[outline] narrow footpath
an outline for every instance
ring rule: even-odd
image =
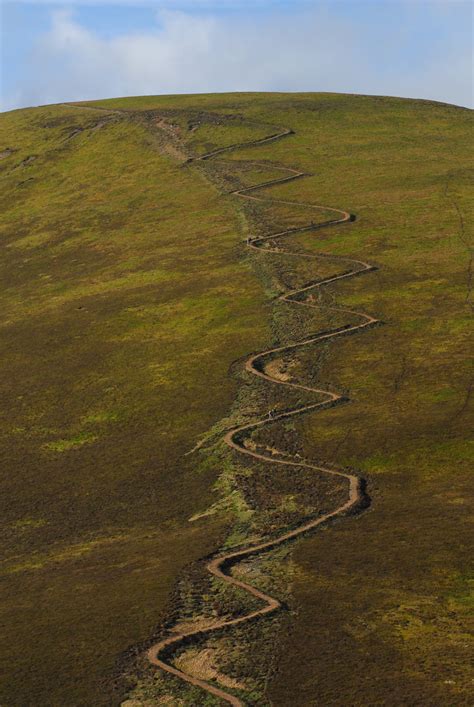
[[[280,459],[246,448],[245,441],[254,430],[281,420],[328,408],[348,400],[345,396],[329,391],[280,379],[269,374],[265,364],[276,354],[286,353],[296,349],[352,334],[377,325],[379,321],[370,315],[339,307],[330,307],[325,309],[345,314],[358,321],[252,355],[246,361],[244,370],[275,385],[299,389],[318,395],[318,402],[292,409],[279,414],[270,413],[258,421],[235,428],[224,434],[224,442],[236,452],[265,462],[298,468],[305,468],[344,479],[347,483],[347,501],[329,513],[307,521],[295,529],[284,532],[278,537],[212,558],[206,565],[208,571],[219,580],[239,588],[261,601],[263,606],[245,615],[232,619],[224,618],[208,627],[176,633],[172,632],[149,649],[147,654],[149,662],[168,673],[204,690],[235,707],[245,706],[241,699],[211,683],[179,670],[170,663],[173,653],[180,645],[199,640],[216,631],[226,629],[278,611],[282,605],[279,600],[234,577],[231,572],[233,566],[245,559],[266,552],[315,529],[332,519],[362,507],[365,499],[362,479],[354,474],[320,465],[307,463],[297,459],[291,460],[285,452],[281,452],[286,458]],[[328,278],[311,283],[302,288],[286,292],[278,299],[292,306],[320,307],[306,296],[333,283],[375,270],[375,266],[363,261],[338,256],[288,252],[288,256],[318,259],[326,258],[341,265],[344,269]],[[352,222],[355,218],[345,211],[317,205],[272,198],[271,203],[304,206],[314,210],[334,213],[334,219],[248,239],[246,243],[248,248],[268,254],[285,252],[281,247],[275,248],[274,242],[301,231],[311,231]],[[265,202],[267,197],[257,194],[259,190],[286,183],[306,176],[304,171],[267,163],[252,162],[255,167],[275,168],[285,173],[283,177],[232,192],[236,197]],[[263,145],[295,134],[291,129],[285,129],[258,140],[222,148],[189,160],[189,164],[210,160],[229,151]],[[267,247],[266,242],[271,242],[273,247]]]

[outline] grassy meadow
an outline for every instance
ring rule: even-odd
[[[469,192],[472,182],[471,113],[466,109],[424,101],[330,94],[224,94],[220,95],[141,97],[15,111],[1,116],[2,244],[2,401],[1,420],[4,562],[2,570],[5,680],[1,700],[4,705],[217,705],[217,701],[147,667],[142,648],[168,616],[182,622],[243,612],[251,600],[210,580],[200,559],[212,551],[271,536],[342,503],[345,487],[301,469],[297,472],[237,458],[219,440],[229,426],[308,401],[308,395],[278,389],[241,371],[246,354],[352,320],[330,309],[335,304],[375,315],[384,326],[268,362],[281,375],[346,392],[351,404],[266,427],[248,443],[357,469],[367,481],[372,506],[356,517],[340,519],[316,534],[234,568],[236,574],[287,601],[285,612],[214,637],[175,656],[176,664],[206,679],[216,679],[250,705],[421,705],[468,705],[473,676],[469,672],[469,525],[468,482],[474,456],[468,442],[472,384],[472,263]],[[285,238],[290,255],[245,254],[243,237],[326,220],[331,212],[281,204],[245,202],[225,192],[284,175],[274,165],[303,169],[308,177],[260,191],[258,195],[344,209],[358,215],[354,223]],[[273,301],[279,293],[345,268],[329,259],[297,259],[298,251],[355,257],[378,265],[378,271],[326,288],[312,315]],[[183,167],[184,157],[276,133],[278,127],[291,127],[296,133],[278,142],[229,152],[215,160]],[[207,441],[199,451],[184,456],[201,438]]]

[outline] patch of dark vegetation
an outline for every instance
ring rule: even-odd
[[[99,130],[107,125],[112,122],[113,119],[109,119],[91,122],[90,124],[83,126],[78,126],[71,130],[69,125],[67,133],[62,142],[67,142],[80,135],[86,134],[90,137],[98,130]]]
[[[17,187],[20,187],[32,181],[34,181],[34,177],[30,177],[25,180],[18,182]]]
[[[26,167],[30,165],[37,159],[37,155],[30,155],[24,159],[17,165],[15,169],[20,168]]]

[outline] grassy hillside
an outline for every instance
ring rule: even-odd
[[[306,349],[271,363],[282,374],[349,393],[351,404],[264,428],[251,442],[358,469],[368,482],[371,507],[356,518],[343,519],[298,543],[245,563],[234,572],[287,601],[288,611],[211,639],[176,656],[177,665],[209,679],[215,669],[229,689],[254,705],[468,704],[468,482],[473,449],[466,444],[473,377],[468,364],[472,313],[468,193],[472,180],[469,110],[421,101],[321,94],[232,94],[215,96],[144,97],[16,111],[1,116],[2,296],[2,478],[6,636],[1,650],[8,678],[1,700],[7,705],[118,705],[128,692],[135,704],[154,704],[166,695],[177,705],[214,704],[214,700],[149,667],[139,646],[136,658],[119,660],[121,653],[160,634],[160,622],[171,615],[179,621],[242,612],[249,600],[210,581],[198,559],[210,552],[267,536],[337,504],[342,489],[326,480],[243,461],[223,448],[219,433],[244,420],[257,419],[271,407],[281,409],[306,399],[249,380],[239,363],[244,354],[348,321],[328,308],[335,302],[372,314],[385,324],[358,336]],[[278,164],[301,169],[311,176],[260,192],[266,196],[344,209],[358,215],[354,223],[289,237],[290,250],[358,257],[379,266],[375,273],[327,288],[310,319],[273,300],[280,292],[339,270],[333,262],[244,253],[243,237],[325,220],[329,213],[281,204],[244,205],[224,192],[279,177]],[[264,137],[282,125],[296,132],[282,141],[237,150],[198,166],[182,166],[185,156]],[[203,449],[184,456],[205,434]]]
[[[159,138],[134,121],[112,119],[85,109],[50,107],[15,112],[2,116],[2,145],[15,150],[0,162],[2,173],[2,464],[3,583],[4,587],[2,656],[8,681],[3,683],[2,705],[110,705],[112,695],[106,679],[120,653],[148,636],[158,620],[181,567],[215,547],[221,528],[221,519],[206,519],[190,525],[187,519],[213,499],[211,487],[218,471],[211,466],[197,474],[192,460],[183,456],[201,434],[227,411],[237,386],[227,374],[231,361],[263,339],[266,326],[261,289],[240,260],[238,223],[234,212],[213,187],[184,169],[160,147]]]

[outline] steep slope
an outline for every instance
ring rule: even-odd
[[[207,636],[263,618],[283,608],[282,603],[275,597],[264,593],[252,585],[235,578],[230,569],[245,560],[268,552],[319,528],[330,520],[365,507],[367,499],[364,492],[364,482],[353,473],[328,467],[303,462],[297,454],[292,457],[286,451],[273,448],[269,451],[248,445],[253,432],[313,412],[327,409],[347,400],[342,395],[299,383],[271,372],[270,365],[272,360],[311,345],[325,343],[330,340],[361,331],[378,323],[373,317],[358,312],[332,307],[338,314],[342,312],[351,318],[357,317],[359,321],[315,334],[251,355],[245,363],[245,370],[265,381],[286,388],[301,390],[323,397],[322,401],[297,406],[281,412],[272,409],[260,420],[241,425],[225,434],[224,441],[230,448],[253,459],[293,469],[296,474],[302,469],[345,481],[347,485],[347,500],[332,510],[316,517],[308,517],[295,528],[286,529],[274,538],[262,540],[213,558],[205,566],[211,575],[230,586],[244,591],[264,605],[235,618],[224,616],[206,626],[199,622],[187,629],[174,631],[149,649],[148,658],[152,665],[237,707],[243,707],[244,702],[236,696],[173,666],[169,660],[176,648],[194,641],[200,641]],[[318,222],[310,221],[307,225],[247,238],[247,247],[272,256],[284,252],[279,241],[295,233],[329,227],[353,221],[353,216],[344,211],[283,200],[278,200],[271,203],[287,206],[302,206],[313,212],[332,211],[332,220]],[[321,305],[310,302],[314,292],[320,293],[327,285],[376,269],[368,263],[334,256],[330,259],[344,265],[346,269],[338,274],[312,282],[279,296],[281,301],[293,305],[320,309]],[[257,195],[259,191],[306,176],[302,172],[292,169],[279,168],[291,174],[235,190],[233,195],[256,202],[265,202],[267,198]],[[293,131],[287,129],[256,140],[217,149],[187,162],[207,161],[220,155],[248,146],[260,146],[292,135]],[[323,256],[296,253],[288,251],[289,261],[297,257],[319,259]],[[255,162],[253,166],[269,168],[269,165]]]
[[[61,107],[22,112],[24,153],[11,153],[0,164],[16,159],[5,178],[16,189],[34,189],[11,215],[10,235],[22,241],[6,271],[13,279],[26,267],[21,291],[28,307],[18,301],[18,282],[11,282],[8,328],[23,320],[24,336],[14,329],[17,349],[36,352],[35,364],[51,348],[56,355],[35,372],[31,357],[16,358],[6,386],[15,402],[23,394],[18,379],[39,393],[14,421],[7,405],[5,433],[30,446],[31,470],[53,486],[24,484],[24,455],[15,466],[11,527],[24,543],[8,568],[13,632],[33,627],[37,643],[6,666],[12,675],[7,704],[106,704],[120,701],[101,680],[122,648],[143,640],[126,671],[139,703],[167,698],[201,705],[204,694],[147,667],[145,651],[175,625],[181,633],[234,618],[237,625],[171,655],[178,670],[219,686],[245,704],[468,704],[469,689],[464,613],[467,606],[467,523],[468,415],[473,380],[467,363],[472,311],[467,199],[470,176],[469,111],[427,102],[337,95],[238,94],[218,96],[147,97],[99,102],[106,111]],[[191,561],[210,552],[220,556],[274,541],[347,504],[347,483],[317,478],[303,460],[317,460],[318,467],[354,469],[368,480],[372,507],[356,519],[344,520],[296,544],[290,561],[290,546],[247,558],[232,569],[235,580],[274,598],[287,609],[252,624],[237,619],[260,609],[261,601],[209,579],[206,567],[213,560]],[[118,437],[110,433],[119,418],[96,415],[105,373],[94,370],[99,342],[83,350],[84,329],[71,335],[77,312],[40,339],[33,314],[51,324],[51,301],[63,311],[87,291],[87,305],[123,295],[123,288],[134,293],[133,307],[119,299],[113,339],[126,349],[111,367],[107,387],[117,384],[133,415],[124,416]],[[106,267],[56,289],[31,272],[48,277],[78,261],[72,249],[52,250],[47,244],[62,222],[74,235],[78,184],[85,188],[88,220],[81,233],[93,268],[108,220],[118,207],[122,220],[111,229],[132,263],[133,279],[115,271],[117,249]],[[76,413],[65,434],[57,423],[31,423],[33,413],[46,419],[65,392],[61,378],[53,396],[45,382],[61,361],[71,381],[67,402]],[[368,312],[386,324],[361,336],[316,342],[316,333],[348,326],[343,308]],[[170,343],[154,349],[160,383],[169,375],[169,408],[162,387],[149,407],[137,403],[150,394],[150,380],[142,375],[158,320]],[[359,216],[355,223],[308,229],[308,209],[287,202],[320,203]],[[244,260],[243,231],[229,229],[238,205],[230,192],[252,193],[250,186],[271,181],[272,185],[257,192],[266,201],[239,207],[251,245],[263,246]],[[78,503],[72,471],[82,480],[92,471],[108,533],[93,533],[98,512]],[[60,176],[36,192],[39,170],[52,176],[53,157],[28,161],[48,134],[62,144],[53,164],[73,159],[82,176],[66,161]],[[339,257],[377,264],[377,274],[307,289],[331,280]],[[174,305],[167,319],[139,319],[136,309],[171,286]],[[314,389],[350,397],[353,404],[289,419],[290,411],[324,403],[314,399]],[[251,433],[235,440],[243,450],[258,455],[246,463],[221,444],[227,430],[241,427]],[[33,613],[48,591],[60,619],[52,632]],[[286,291],[305,290],[312,306],[305,314],[278,298]],[[253,355],[255,371],[282,385],[274,385],[245,369],[245,352],[273,349],[264,361]],[[58,501],[61,509],[75,508],[74,522],[43,523]],[[290,126],[296,132],[283,140],[261,143],[270,126]],[[184,153],[204,156],[218,150],[218,159],[180,168]],[[55,197],[62,218],[35,230]],[[293,234],[268,249],[262,235],[289,231]],[[137,225],[125,227],[132,214],[151,236],[134,243]],[[82,586],[82,613],[63,599]],[[280,184],[283,168],[313,175]],[[228,413],[235,386],[225,370],[233,359],[232,375],[241,377],[237,398]],[[117,469],[132,469],[138,457],[143,465],[126,484]],[[163,454],[154,474],[144,473],[152,453]],[[249,263],[267,289],[267,298],[247,274]],[[182,441],[170,459],[172,430],[178,425]],[[218,474],[219,500],[210,507],[209,488]],[[28,586],[32,610],[19,602],[19,587]],[[158,409],[164,422],[162,439],[153,439]],[[151,208],[153,188],[161,194],[159,219]],[[110,308],[96,328],[103,338],[110,323]],[[265,461],[270,455],[274,461],[302,460],[297,468]],[[151,507],[166,523],[156,534]],[[291,342],[312,339],[314,344],[291,351]],[[61,456],[53,476],[46,454]],[[111,204],[106,218],[93,193]],[[334,221],[333,212],[322,209],[317,221]],[[204,314],[220,308],[219,326]],[[158,253],[153,252],[151,230],[160,236]],[[77,388],[77,360],[86,384]],[[254,424],[271,410],[269,425]],[[25,679],[22,659],[34,666]],[[234,143],[243,147],[223,154],[222,149]],[[46,497],[46,513],[33,514]],[[50,678],[63,661],[60,680]],[[47,127],[56,115],[64,123]],[[184,520],[200,509],[192,524]],[[118,573],[123,584],[110,585]]]
[[[184,458],[191,434],[201,434],[226,412],[235,394],[236,384],[226,374],[232,359],[265,338],[266,322],[261,316],[262,294],[235,249],[237,226],[234,213],[211,186],[181,168],[143,124],[85,110],[55,106],[15,112],[1,116],[2,144],[13,152],[0,161],[2,185],[2,372],[1,405],[3,565],[2,640],[2,705],[108,705],[115,699],[111,681],[119,654],[151,633],[182,567],[215,547],[225,519],[208,518],[191,525],[187,518],[212,500],[211,487],[218,471],[210,465],[196,475],[194,460]],[[207,370],[205,379],[197,375],[199,369]]]

